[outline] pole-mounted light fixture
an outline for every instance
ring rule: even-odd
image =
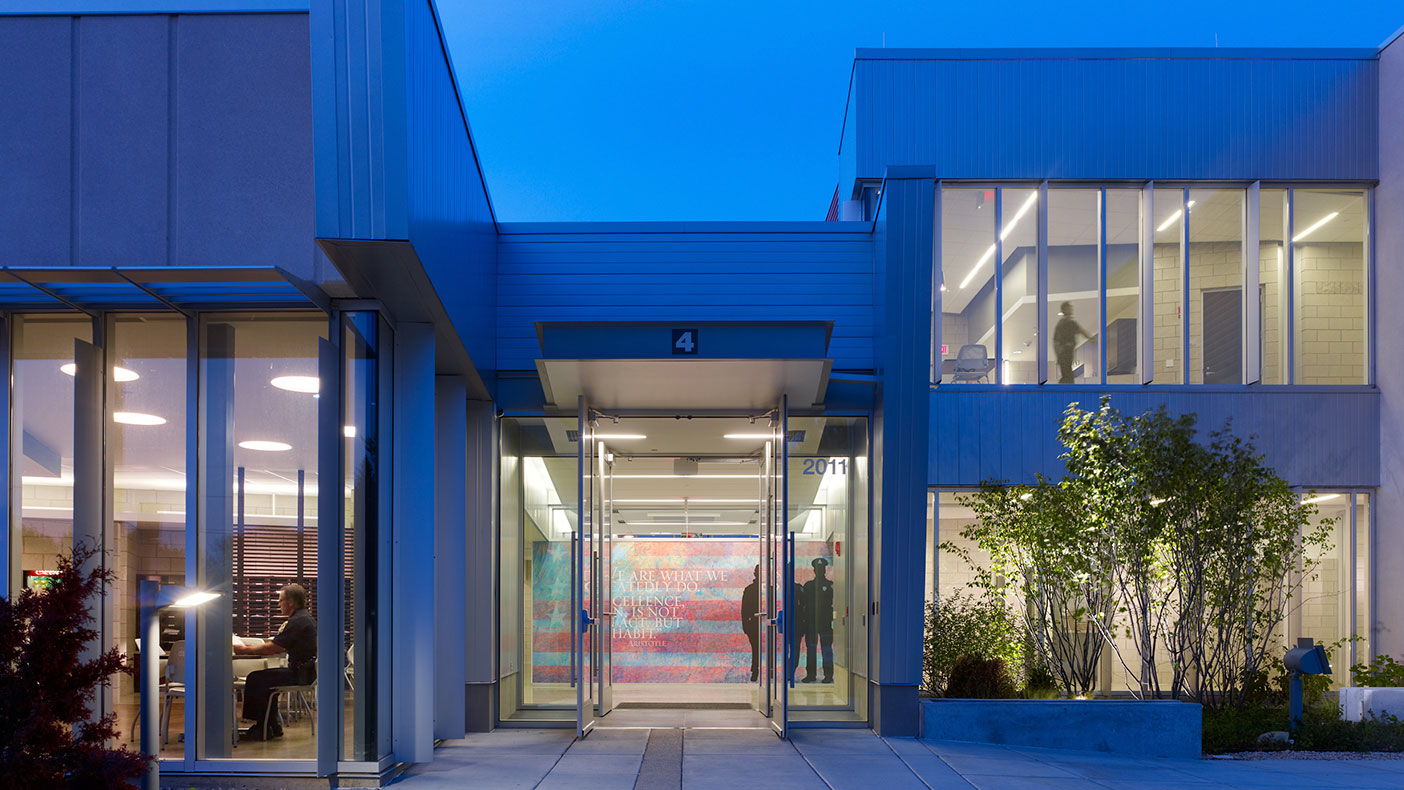
[[[142,641],[139,715],[141,719],[141,753],[153,756],[142,782],[142,790],[159,790],[159,765],[158,726],[160,717],[157,697],[158,685],[159,622],[158,613],[166,608],[187,609],[198,606],[220,597],[220,593],[179,586],[162,587],[159,581],[143,578],[139,583],[139,594]]]

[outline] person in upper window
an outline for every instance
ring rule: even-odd
[[[1092,336],[1087,333],[1073,317],[1073,306],[1071,302],[1064,301],[1060,308],[1060,316],[1053,333],[1052,344],[1059,372],[1058,383],[1063,384],[1074,384],[1074,359],[1079,336],[1091,340]]]

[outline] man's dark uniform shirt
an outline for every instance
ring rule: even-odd
[[[297,673],[299,680],[306,684],[315,681],[317,645],[316,621],[305,608],[299,608],[284,623],[271,641],[284,649],[288,655],[288,666]]]

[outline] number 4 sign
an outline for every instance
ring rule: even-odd
[[[685,329],[672,329],[672,355],[697,355],[698,342],[697,329],[693,328]]]

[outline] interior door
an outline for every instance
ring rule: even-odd
[[[1202,292],[1202,304],[1203,384],[1237,385],[1242,383],[1242,297],[1240,288],[1215,289]]]
[[[594,517],[595,494],[595,451],[594,428],[586,399],[582,395],[578,400],[578,431],[577,452],[578,474],[577,524],[572,537],[572,678],[577,694],[577,737],[585,737],[596,725],[596,713],[598,670],[598,602],[595,593],[598,562],[597,521]]]
[[[786,470],[788,462],[787,435],[787,401],[783,395],[770,422],[773,436],[767,445],[766,477],[769,494],[766,503],[769,514],[765,525],[763,566],[767,569],[768,610],[767,647],[768,701],[767,710],[772,726],[780,737],[788,737],[788,693],[793,682],[795,641],[794,629],[797,625],[793,616],[795,581],[793,563],[793,545],[788,531]]]
[[[612,485],[613,457],[602,439],[596,438],[595,500],[597,504],[594,521],[597,529],[597,544],[599,548],[599,558],[594,595],[599,609],[597,628],[598,633],[597,678],[597,715],[603,717],[613,709],[612,684],[612,641],[615,616],[612,597],[612,555],[613,529],[612,518],[613,508]]]

